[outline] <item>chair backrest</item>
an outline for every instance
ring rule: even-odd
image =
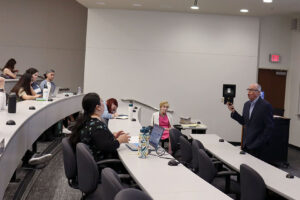
[[[77,175],[77,167],[76,156],[75,152],[72,147],[70,142],[69,138],[65,137],[67,138],[63,138],[62,142],[63,158],[65,174],[68,179],[76,179]]]
[[[170,134],[170,138],[171,148],[173,155],[180,149],[180,145],[179,138],[182,134],[178,129],[174,128],[172,128],[172,130],[171,128],[169,132]]]
[[[208,182],[211,183],[215,177],[217,172],[216,169],[211,160],[205,152],[204,150],[200,149],[197,151],[198,157],[198,170],[197,174],[202,178]]]
[[[198,140],[193,140],[192,143],[192,167],[196,173],[198,170],[198,155],[197,151],[200,149],[204,150],[204,145]]]
[[[78,143],[76,147],[77,164],[78,178],[78,186],[80,190],[86,194],[92,193],[97,187],[98,183],[99,174],[97,165],[89,149],[86,145],[82,143]]]
[[[103,189],[102,200],[113,200],[117,193],[123,189],[120,178],[119,179],[118,175],[113,169],[109,168],[104,168],[102,171],[101,175],[102,189]]]
[[[122,190],[116,195],[114,200],[152,200],[152,198],[150,196],[143,192],[139,190],[131,188],[127,188],[129,189],[124,189]]]
[[[179,139],[180,143],[181,157],[181,159],[182,163],[187,166],[189,167],[191,165],[192,157],[192,147],[189,141],[182,136],[181,135]]]
[[[254,200],[252,199],[259,200],[264,200],[266,197],[266,187],[265,183],[263,179],[255,170],[248,166],[249,165],[242,164],[240,167],[240,175],[241,195],[241,200]]]

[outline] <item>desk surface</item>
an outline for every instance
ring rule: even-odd
[[[291,199],[300,199],[300,192],[299,188],[300,184],[300,180],[297,176],[293,179],[286,178],[287,172],[279,169],[254,157],[249,154],[240,154],[240,147],[234,146],[227,142],[219,142],[220,137],[214,134],[207,134],[203,135],[195,134],[191,134],[191,138],[201,141],[206,149],[219,159],[237,171],[239,172],[241,164],[247,164],[255,170],[261,175],[269,189],[281,195],[286,198]]]
[[[211,199],[215,200],[219,199],[221,200],[232,199],[226,195],[199,177],[181,164],[173,167],[168,165],[168,159],[158,158],[157,156],[149,155],[147,159],[142,159],[138,158],[137,152],[130,151],[123,143],[118,150],[120,158],[129,172],[142,189],[149,194],[152,198],[156,200],[197,199]],[[130,133],[131,136],[138,136],[141,126],[138,120],[138,117],[140,110],[139,108],[133,115],[137,120],[134,122],[127,119],[123,120],[114,119],[109,121],[109,127],[112,132],[123,130]],[[118,113],[125,114],[128,112],[127,104],[119,104]],[[166,154],[165,157],[173,158],[170,155]]]
[[[14,172],[21,160],[27,149],[30,149],[35,140],[46,130],[58,121],[72,114],[81,110],[81,102],[84,95],[77,95],[75,96],[54,98],[54,102],[38,101],[23,101],[17,103],[17,112],[13,114],[8,113],[7,110],[0,111],[0,140],[5,139],[5,146],[3,154],[0,157],[0,199],[2,199],[6,188]],[[17,125],[11,126],[6,125],[6,121],[11,119],[15,121]],[[35,106],[36,110],[29,110],[29,106]]]

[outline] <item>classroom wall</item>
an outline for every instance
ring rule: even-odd
[[[28,0],[24,1],[18,0],[2,0],[0,3],[0,64],[1,69],[9,58],[14,58],[18,61],[16,67],[22,74],[28,67],[36,67],[42,75],[47,69],[52,68],[57,72],[55,79],[56,84],[63,87],[68,87],[74,90],[79,86],[83,85],[84,58],[85,54],[86,25],[87,17],[87,9],[73,0]]]
[[[300,62],[299,58],[300,56],[300,32],[294,31],[292,31],[291,36],[291,58],[289,72],[290,77],[289,82],[290,87],[289,90],[289,113],[288,117],[291,118],[290,127],[290,136],[289,143],[294,145],[300,147],[300,136],[299,132],[300,128],[300,118],[298,114],[300,95]]]
[[[256,81],[258,57],[259,19],[254,17],[244,17],[209,15],[162,12],[97,9],[88,9],[88,16],[84,85],[85,92],[96,91],[105,99],[110,97],[123,98],[134,98],[151,105],[157,107],[161,100],[168,100],[172,110],[176,110],[174,116],[177,123],[180,116],[191,117],[196,121],[200,120],[208,126],[208,133],[216,133],[231,141],[240,141],[241,127],[229,117],[229,110],[221,103],[222,87],[223,83],[230,83],[237,84],[237,96],[235,103],[237,110],[241,111],[244,103],[247,99],[246,89],[249,84]]]

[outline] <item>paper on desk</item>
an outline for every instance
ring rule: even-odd
[[[116,119],[128,119],[128,115],[118,115],[120,116],[116,117]]]
[[[138,143],[139,141],[139,137],[137,136],[132,136],[130,139],[129,143]]]

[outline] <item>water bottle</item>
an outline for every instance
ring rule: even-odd
[[[6,94],[3,89],[2,92],[0,89],[0,110],[4,110],[6,105]]]
[[[77,95],[80,95],[82,92],[80,85],[77,89]]]
[[[143,159],[147,158],[149,150],[148,151],[149,147],[149,132],[147,128],[143,127],[142,128],[140,131],[139,137],[138,152],[138,157]]]
[[[17,98],[16,93],[11,93],[8,98],[8,113],[16,113],[16,108]]]
[[[130,103],[128,109],[128,116],[129,120],[132,120],[133,118],[133,105],[134,104]]]
[[[43,92],[43,99],[45,99],[47,101],[49,97],[49,90],[47,85],[48,84],[44,85]]]

